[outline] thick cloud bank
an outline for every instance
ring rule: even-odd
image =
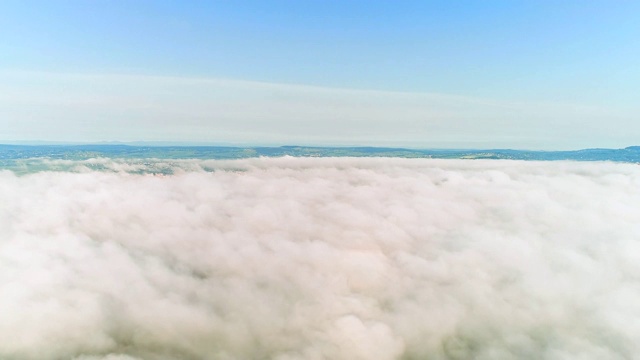
[[[634,164],[595,163],[380,159],[280,158],[231,161],[180,161],[170,176],[153,176],[118,162],[103,161],[101,172],[78,163],[73,171],[47,171],[18,175],[10,171],[0,172],[0,359],[48,360],[53,359],[99,360],[170,359],[346,359],[630,359],[640,352],[640,169]]]

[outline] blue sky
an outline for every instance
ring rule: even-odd
[[[0,141],[42,140],[49,141],[161,141],[286,144],[290,143],[391,145],[419,147],[491,147],[536,148],[620,147],[637,144],[640,133],[639,111],[640,85],[640,2],[626,1],[138,1],[7,1],[0,2]]]

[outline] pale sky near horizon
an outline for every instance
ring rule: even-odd
[[[622,147],[640,144],[640,67],[636,64],[640,54],[640,3],[627,1],[311,1],[16,1],[0,2],[0,143],[25,141],[78,142],[121,141],[162,141],[210,143],[404,146],[409,147],[567,149],[594,147]]]

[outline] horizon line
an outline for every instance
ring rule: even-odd
[[[191,142],[179,141],[112,141],[82,142],[31,140],[29,141],[0,141],[0,146],[26,146],[30,147],[45,146],[116,146],[139,147],[182,147],[186,148],[193,147],[252,148],[285,148],[289,147],[293,148],[297,147],[302,148],[361,148],[382,149],[422,151],[427,150],[450,151],[515,151],[538,152],[568,152],[588,150],[623,150],[631,148],[640,147],[640,145],[631,145],[619,148],[593,147],[569,149],[562,150],[544,149],[509,148],[489,147],[483,148],[475,147],[471,148],[453,147],[407,147],[390,145],[388,146],[376,145],[350,144],[346,145],[342,144],[286,144],[282,143],[276,144],[243,143],[223,142],[201,142],[195,141]]]

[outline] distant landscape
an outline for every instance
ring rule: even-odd
[[[257,147],[205,146],[139,146],[94,144],[96,145],[0,145],[0,166],[12,165],[15,160],[38,158],[81,160],[104,157],[129,159],[142,158],[177,159],[238,159],[258,157],[279,157],[283,156],[304,157],[380,157],[458,159],[499,159],[547,161],[552,160],[599,161],[630,162],[640,162],[640,146],[632,146],[620,149],[604,149],[600,148],[566,151],[541,151],[498,149],[417,149],[378,147],[324,147],[302,146]]]

